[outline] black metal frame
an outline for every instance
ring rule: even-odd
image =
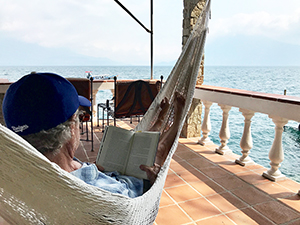
[[[83,121],[82,124],[82,130],[81,134],[82,136],[85,132],[86,134],[86,139],[81,139],[81,141],[91,141],[92,144],[92,148],[91,150],[93,153],[94,149],[94,142],[93,121],[93,82],[94,78],[89,73],[87,77],[90,81],[90,88],[91,92],[90,93],[91,109],[90,116],[91,116],[90,121],[85,121],[86,125],[86,130],[87,131],[83,132]],[[91,124],[91,140],[89,138],[88,126],[88,122],[92,123]]]
[[[112,100],[113,100],[114,104],[113,109],[112,108],[109,101],[111,100],[106,100],[106,103],[99,103],[97,106],[97,127],[99,127],[100,113],[100,108],[102,108],[102,131],[104,131],[105,125],[105,121],[104,114],[106,110],[107,115],[106,119],[107,121],[106,123],[109,127],[109,116],[111,116],[114,120],[114,126],[116,126],[116,118],[114,114],[114,112],[117,112],[117,108],[121,105],[123,101],[126,97],[124,96],[120,103],[116,107],[116,100],[115,96],[117,96],[116,90],[116,86],[117,78],[115,75],[114,80],[114,96]],[[137,81],[133,81],[128,88],[129,89],[135,85],[135,83],[139,84],[140,83],[146,83],[145,81],[139,80],[135,80]],[[132,123],[132,117],[134,116],[130,116],[126,117],[126,116],[123,118],[130,118],[130,123]],[[163,76],[161,76],[161,84],[160,89],[162,88],[163,78]],[[139,101],[141,106],[143,107],[140,99],[137,98],[137,101]],[[140,116],[142,115],[136,115],[137,118],[138,116],[138,123],[140,120]],[[149,90],[149,94],[152,95],[150,88]],[[137,97],[139,93],[136,93],[136,97]],[[152,96],[153,100],[155,96]]]
[[[124,10],[140,25],[149,33],[150,33],[150,52],[151,70],[151,79],[153,79],[153,0],[150,0],[150,25],[151,29],[150,30],[143,25],[144,24],[140,22],[125,6],[117,0],[113,0]]]

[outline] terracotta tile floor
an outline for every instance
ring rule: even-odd
[[[224,224],[228,225],[235,224],[258,224],[262,225],[275,224],[300,224],[300,196],[297,194],[300,189],[300,184],[288,179],[277,182],[272,182],[262,177],[261,174],[268,169],[256,164],[243,167],[234,162],[239,156],[234,154],[222,155],[216,154],[213,150],[217,147],[215,144],[204,146],[197,144],[198,138],[180,138],[177,150],[172,160],[161,198],[160,208],[154,225],[209,224]],[[82,140],[82,146],[88,151],[78,151],[78,157],[84,160],[94,161],[95,159],[98,146],[97,142],[101,139],[101,127],[95,127],[97,139],[94,148],[96,152],[90,152],[90,144]],[[134,128],[136,123],[130,124],[129,121],[119,121],[118,125],[125,128],[130,129]]]
[[[214,153],[215,145],[200,146],[197,142],[198,138],[180,138],[177,151],[176,151],[172,160],[161,198],[160,208],[154,225],[173,225],[192,224],[201,225],[205,224],[209,225],[220,224],[230,225],[234,224],[241,225],[245,224],[249,225],[253,224],[266,225],[273,224],[296,225],[300,225],[300,196],[297,194],[300,189],[300,184],[288,179],[277,182],[271,182],[260,175],[267,169],[257,164],[243,167],[234,163],[238,156],[234,154],[221,155]],[[92,152],[91,142],[83,140],[76,154],[77,157],[84,161],[95,161],[100,142],[102,136],[101,127],[94,127],[95,134],[94,137],[94,151]],[[130,124],[129,121],[118,121],[118,126],[130,129],[134,127],[136,123]],[[2,221],[0,216],[0,224],[7,224]],[[84,134],[81,138],[85,138]]]

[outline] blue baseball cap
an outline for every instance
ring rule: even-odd
[[[79,106],[89,107],[91,104],[89,100],[82,96],[79,96],[74,86],[66,79],[56,74],[50,73],[34,73],[24,76],[15,83],[11,84],[4,97],[2,107],[4,119],[7,127],[22,136],[39,132],[42,130],[47,130],[53,128],[66,121],[75,113]]]

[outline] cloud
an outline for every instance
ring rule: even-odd
[[[69,1],[57,0],[45,2],[41,1],[19,1],[2,4],[1,11],[2,19],[1,17],[0,29],[5,32],[7,32],[13,37],[17,37],[27,42],[36,43],[46,47],[65,45],[72,45],[73,42],[77,43],[81,38],[85,38],[86,41],[93,40],[95,35],[101,34],[101,27],[106,27],[107,19],[106,20],[107,11],[112,11],[107,1],[98,1],[88,2],[89,4],[78,1]]]
[[[298,31],[300,27],[300,9],[292,11],[288,14],[277,14],[264,11],[255,12],[251,13],[238,13],[226,18],[219,18],[214,21],[212,20],[210,24],[210,37],[212,40],[226,36],[246,35],[249,36],[258,36],[270,38],[274,40],[280,41],[285,43],[296,44],[300,44],[300,40]]]
[[[56,0],[48,1],[30,0],[26,1],[20,0],[0,0],[0,35],[28,43],[49,48],[56,48],[58,47],[70,49],[75,53],[95,57],[104,57],[113,59],[124,63],[139,64],[149,64],[150,46],[150,35],[142,28],[122,9],[113,0],[92,0],[88,1],[74,0]],[[155,50],[155,60],[172,60],[179,55],[181,47],[181,34],[182,6],[173,11],[168,9],[170,4],[178,4],[169,0],[161,2],[155,0],[155,22],[154,26]],[[123,0],[122,3],[129,9],[144,23],[146,27],[150,27],[149,1]],[[173,19],[174,23],[169,27],[163,23],[170,23]],[[172,29],[175,25],[177,29]],[[177,41],[174,41],[174,36]],[[169,34],[170,36],[164,37]]]

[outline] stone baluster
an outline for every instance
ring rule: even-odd
[[[202,132],[202,137],[203,138],[199,139],[198,143],[203,146],[207,144],[212,143],[208,135],[211,130],[210,112],[210,108],[212,104],[212,102],[203,100],[202,102],[205,107],[204,117],[203,120],[201,128]]]
[[[271,168],[266,172],[263,173],[263,176],[273,181],[278,181],[276,180],[284,179],[285,177],[281,172],[279,169],[280,165],[284,158],[284,154],[282,146],[282,134],[284,125],[289,121],[287,119],[276,116],[268,116],[271,118],[275,125],[275,135],[273,143],[271,148],[269,152],[269,156]]]
[[[251,131],[251,119],[254,115],[254,112],[250,110],[243,109],[239,109],[240,113],[241,112],[245,119],[244,122],[244,128],[243,135],[240,142],[240,146],[242,149],[241,154],[242,152],[242,156],[234,162],[243,166],[251,164],[254,164],[253,160],[251,159],[249,155],[250,149],[252,149],[253,145]]]
[[[218,104],[221,108],[223,112],[223,116],[222,125],[219,134],[221,145],[217,148],[215,150],[216,153],[222,154],[231,153],[231,151],[227,145],[228,141],[230,137],[230,132],[228,124],[228,120],[229,112],[231,108],[231,106],[224,105],[222,104]]]

